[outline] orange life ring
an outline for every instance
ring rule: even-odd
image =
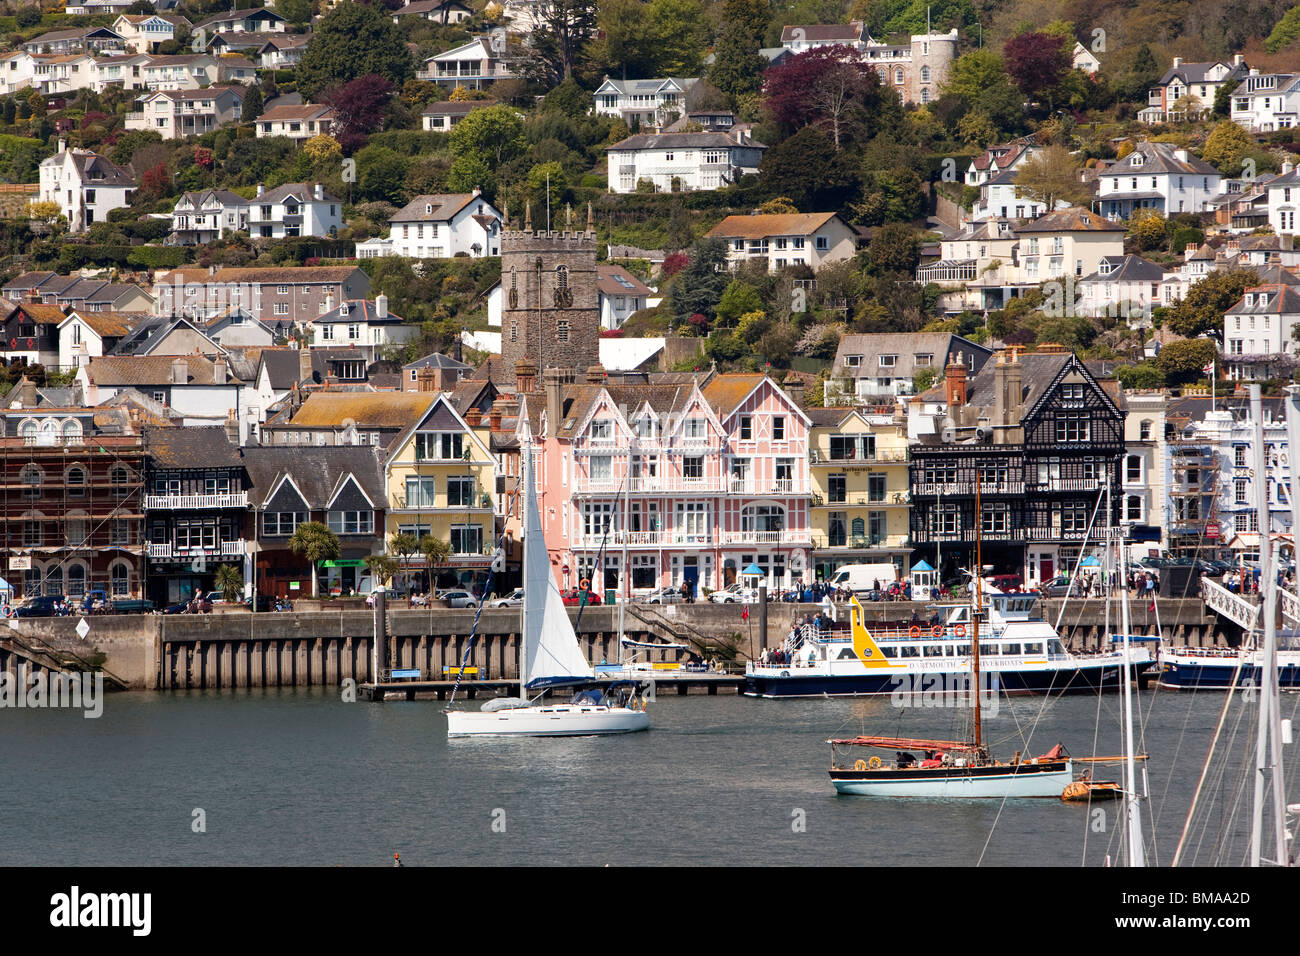
[[[921,632],[919,626],[914,625],[909,628],[909,637],[914,638],[918,638],[921,636]]]
[[[589,590],[590,586],[590,580],[585,578],[580,580],[579,585],[580,589],[585,590]]]
[[[954,635],[959,638],[965,637],[966,633],[965,627],[961,624],[957,624],[954,628]]]
[[[943,630],[942,626],[937,624],[932,627],[931,633],[933,637],[937,638],[942,636]]]

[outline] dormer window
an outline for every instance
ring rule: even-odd
[[[425,211],[427,216],[432,214],[432,204],[426,204]]]

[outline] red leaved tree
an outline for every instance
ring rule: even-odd
[[[382,127],[384,115],[394,91],[393,82],[377,74],[369,74],[328,90],[321,99],[335,110],[337,118],[333,134],[345,151],[351,153],[364,144],[366,136]]]
[[[171,193],[171,180],[164,163],[160,162],[144,172],[141,181],[141,187],[139,191],[141,197],[155,202]]]
[[[1008,40],[1003,46],[1003,57],[1006,70],[1023,94],[1032,98],[1043,96],[1048,97],[1050,110],[1052,92],[1061,82],[1072,65],[1066,37],[1055,34],[1034,32],[1021,34]]]
[[[859,54],[850,47],[838,45],[815,48],[793,56],[784,64],[767,71],[764,83],[765,107],[771,118],[791,132],[806,126],[815,126],[825,131],[837,149],[864,131],[883,105],[885,92],[880,86],[875,70],[861,59]]]

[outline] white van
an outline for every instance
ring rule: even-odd
[[[832,587],[849,589],[855,592],[869,591],[878,582],[882,589],[900,578],[897,567],[891,563],[877,563],[875,564],[857,564],[843,565],[836,569],[828,582]]]

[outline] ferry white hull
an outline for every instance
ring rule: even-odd
[[[492,712],[470,711],[448,712],[448,737],[481,736],[583,736],[618,734],[647,730],[649,725],[648,715],[645,711],[599,705],[565,705],[526,707]]]
[[[1006,798],[1060,798],[1066,786],[1073,781],[1072,761],[1066,761],[1062,767],[1058,762],[1042,769],[1032,764],[1001,767],[990,767],[967,770],[959,768],[941,768],[934,771],[832,771],[832,779],[838,793],[844,794],[876,797],[1001,799]]]

